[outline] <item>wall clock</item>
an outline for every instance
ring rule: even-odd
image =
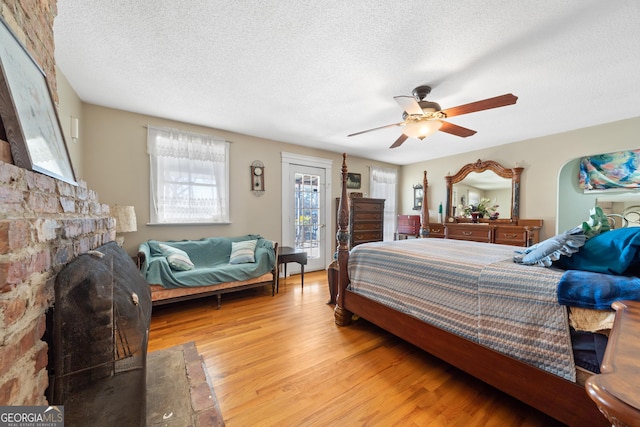
[[[414,196],[414,205],[413,210],[421,210],[423,199],[423,186],[420,184],[413,186]]]
[[[264,164],[260,161],[253,161],[250,167],[251,175],[251,180],[252,190],[254,194],[259,196],[263,195],[265,190],[264,183]]]

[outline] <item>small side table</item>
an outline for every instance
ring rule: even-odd
[[[284,276],[286,279],[287,271],[287,263],[292,262],[296,262],[300,264],[301,272],[301,277],[302,289],[304,286],[304,267],[307,263],[307,253],[304,251],[295,249],[290,247],[283,246],[278,248],[278,266],[284,263]]]

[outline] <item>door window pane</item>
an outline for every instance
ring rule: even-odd
[[[320,256],[320,245],[319,218],[320,176],[300,173],[295,173],[295,178],[294,213],[296,232],[295,239],[295,248],[306,251],[309,258],[316,258]]]

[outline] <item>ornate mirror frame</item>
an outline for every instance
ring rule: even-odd
[[[519,215],[520,178],[524,168],[518,167],[509,169],[504,167],[498,163],[490,160],[482,161],[479,159],[474,163],[470,163],[462,167],[455,175],[449,176],[445,176],[446,184],[446,217],[445,221],[454,223],[455,219],[452,215],[452,197],[453,185],[461,181],[470,173],[475,172],[480,173],[488,170],[492,171],[502,178],[511,179],[512,183],[511,206],[511,211],[510,222],[518,224]]]

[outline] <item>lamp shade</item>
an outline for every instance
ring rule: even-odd
[[[439,120],[423,120],[408,124],[405,128],[403,132],[406,135],[410,137],[421,139],[421,140],[439,130],[443,123]]]
[[[116,232],[119,233],[129,232],[133,232],[137,231],[137,225],[135,211],[133,206],[126,206],[116,205],[111,207],[111,211],[112,215],[116,220]]]

